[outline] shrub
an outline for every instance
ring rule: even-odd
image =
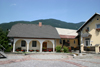
[[[61,52],[64,52],[64,49],[61,49]]]
[[[61,50],[61,46],[56,46],[56,52],[60,52]]]
[[[4,51],[7,52],[11,52],[13,48],[12,46],[10,47],[9,47]]]
[[[66,48],[65,45],[63,48],[65,53],[68,53],[69,50],[67,46]]]

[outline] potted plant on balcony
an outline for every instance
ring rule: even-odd
[[[100,28],[95,29],[98,31],[100,31]]]
[[[86,29],[86,33],[87,32],[90,30]]]

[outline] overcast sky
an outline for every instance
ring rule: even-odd
[[[87,21],[95,12],[100,13],[100,0],[0,0],[0,23],[15,21],[23,20],[28,21],[32,21],[40,19],[47,19],[51,18],[56,19],[63,21],[77,23],[83,21]]]

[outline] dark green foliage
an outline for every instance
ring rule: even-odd
[[[8,52],[12,50],[12,46],[11,48],[8,44],[9,41],[7,36],[8,32],[6,31],[5,33],[0,27],[0,44],[6,49],[4,50]],[[1,47],[0,47],[1,49],[3,48]]]
[[[61,52],[61,46],[59,45],[60,46],[56,46],[56,52]]]
[[[29,21],[17,21],[6,23],[4,23],[0,24],[0,26],[5,32],[8,28],[9,29],[14,25],[18,23],[22,23],[31,24],[39,24],[37,23],[42,22],[43,25],[50,25],[54,27],[58,27],[63,28],[73,29],[77,30],[84,22],[76,23],[70,23],[58,20],[54,19],[46,19],[44,20]]]
[[[68,51],[68,47],[64,46],[63,48],[65,53],[68,53],[69,49]]]

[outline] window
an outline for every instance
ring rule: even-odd
[[[85,46],[90,46],[90,38],[86,38],[85,41]]]
[[[100,28],[100,24],[97,24],[96,27],[97,29]]]
[[[89,27],[88,27],[85,29],[89,31]]]
[[[62,44],[62,40],[60,38],[59,43]]]
[[[96,19],[99,20],[99,18]]]
[[[74,39],[74,43],[75,45],[75,41]]]
[[[21,47],[25,47],[26,45],[26,43],[23,39],[21,42]]]
[[[37,45],[37,41],[32,41],[32,47],[36,47]]]
[[[63,40],[63,45],[65,45],[65,40]]]

